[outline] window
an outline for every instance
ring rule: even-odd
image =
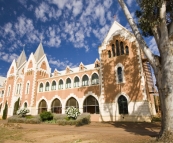
[[[10,96],[10,92],[11,88],[9,85],[8,90],[7,96]]]
[[[121,51],[121,55],[124,55],[124,47],[123,42],[120,43]]]
[[[51,88],[52,90],[56,90],[56,82],[54,80],[52,83],[52,87]]]
[[[117,39],[116,42],[116,52],[118,57],[120,54],[119,47],[119,43]]]
[[[115,57],[115,47],[113,43],[112,45],[112,49],[113,57]]]
[[[74,87],[79,87],[79,78],[77,77],[75,77],[74,82]]]
[[[52,103],[51,107],[51,111],[52,113],[61,114],[62,112],[62,107],[61,103],[59,99],[55,99]]]
[[[126,55],[129,55],[129,50],[128,46],[125,47],[126,53]]]
[[[30,89],[29,85],[30,87],[29,83],[29,81],[26,85],[26,94],[29,94],[29,87]]]
[[[17,83],[16,94],[18,94],[19,87],[19,83],[18,85]]]
[[[66,88],[71,88],[71,79],[69,78],[67,78],[66,83]]]
[[[45,100],[41,100],[41,102],[39,104],[38,110],[38,114],[43,113],[41,112],[47,111],[47,104]]]
[[[19,84],[19,87],[18,94],[22,93],[21,92],[21,84]]]
[[[67,108],[71,106],[76,107],[74,108],[79,108],[79,105],[76,99],[72,97],[69,99],[68,100],[66,105],[66,109]]]
[[[49,82],[46,82],[45,91],[49,91]]]
[[[119,115],[120,114],[128,114],[128,107],[127,100],[125,96],[121,95],[118,99]]]
[[[59,89],[63,89],[63,81],[62,78],[59,82]]]
[[[108,54],[108,58],[111,58],[111,51],[109,49]]]
[[[99,106],[98,102],[95,97],[94,97],[90,95],[90,96],[87,97],[84,102],[83,109],[84,114],[85,112],[93,114],[96,113],[94,114],[99,114]]]
[[[117,70],[118,76],[118,81],[119,83],[123,82],[123,81],[122,68],[120,67],[119,66]]]
[[[41,83],[39,87],[39,92],[43,92],[43,83]]]
[[[88,76],[86,75],[84,75],[82,79],[82,86],[88,86],[89,80]]]
[[[27,108],[27,102],[24,103],[24,108]]]
[[[97,84],[99,84],[99,79],[97,74],[95,72],[92,76],[92,82],[91,80],[92,85]]]

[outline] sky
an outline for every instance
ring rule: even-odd
[[[98,47],[102,42],[108,32],[109,29],[115,20],[125,27],[131,31],[130,27],[122,10],[117,0],[38,0],[0,0],[0,76],[6,76],[8,70],[11,64],[11,62],[19,56],[23,49],[25,50],[27,58],[29,58],[29,56],[33,51],[33,54],[41,41],[48,60],[53,73],[55,68],[58,70],[64,70],[66,66],[73,67],[77,67],[82,62],[84,65],[93,64],[98,57],[99,60]],[[135,0],[125,0],[128,7],[136,22],[135,14],[135,10],[139,7],[138,6]],[[158,53],[154,38],[146,38],[147,43],[153,52],[157,54]]]

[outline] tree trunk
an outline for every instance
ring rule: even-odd
[[[157,57],[153,55],[147,46],[140,33],[128,9],[124,2],[124,0],[118,0],[132,29],[135,36],[141,48],[148,59],[150,63],[154,70],[154,73],[156,77],[156,84],[158,88],[159,95],[161,106],[161,112],[162,118],[160,136],[164,136],[169,132],[171,137],[172,132],[173,134],[173,42],[169,40],[167,35],[167,31],[164,32],[165,28],[165,23],[161,23],[160,29],[162,32],[161,39],[160,37],[158,48],[159,46],[160,51],[160,55],[161,63],[158,57]],[[164,14],[164,4],[162,10]]]

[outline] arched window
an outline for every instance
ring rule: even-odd
[[[122,69],[121,67],[118,67],[117,71],[118,75],[118,81],[119,83],[123,82],[123,78]]]
[[[59,86],[58,87],[59,89],[63,89],[63,81],[62,78],[59,82]]]
[[[1,95],[3,98],[4,94],[4,90],[2,90],[2,93]]]
[[[51,111],[52,113],[61,114],[62,112],[62,107],[61,103],[59,99],[54,99],[54,101],[52,103],[51,107]]]
[[[128,114],[128,107],[127,100],[125,96],[121,95],[118,99],[119,115],[120,114]]]
[[[91,80],[92,85],[100,83],[99,82],[99,78],[97,74],[95,72],[92,76],[92,82]]]
[[[21,91],[21,84],[19,84],[19,92],[18,92],[20,95]]]
[[[39,92],[43,92],[43,83],[41,83],[39,87]]]
[[[41,112],[47,111],[47,104],[45,100],[41,100],[41,102],[39,104],[38,110],[38,114],[43,113]]]
[[[112,49],[113,57],[115,57],[115,47],[113,43],[112,45]]]
[[[82,79],[82,86],[88,86],[89,80],[88,76],[86,75],[84,75]]]
[[[123,42],[120,42],[121,51],[121,55],[124,55],[124,47]]]
[[[56,90],[56,81],[53,81],[52,84],[51,90],[52,88],[52,90]]]
[[[99,106],[98,102],[96,98],[90,95],[90,96],[87,97],[84,102],[83,107],[83,112],[85,112],[93,114],[96,113],[94,114],[99,114]]]
[[[129,55],[129,50],[128,46],[125,47],[126,53],[126,55]]]
[[[46,82],[45,91],[49,91],[49,82]]]
[[[66,83],[66,88],[71,88],[71,79],[69,78],[67,78]]]
[[[119,46],[119,42],[120,41],[116,40],[116,52],[118,57],[120,55]]]
[[[74,87],[79,87],[79,78],[76,76],[74,80]]]
[[[27,102],[24,103],[24,108],[27,108]]]
[[[111,58],[111,51],[109,49],[108,54],[108,58]]]
[[[66,108],[70,107],[71,106],[76,107],[74,108],[79,108],[79,105],[76,99],[72,97],[69,99],[68,100],[66,104]]]

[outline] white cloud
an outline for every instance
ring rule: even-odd
[[[58,60],[54,58],[51,57],[49,61],[49,64],[53,65],[54,67],[59,69],[62,70],[66,70],[64,69],[68,66],[72,68],[78,66],[72,63],[67,60],[61,61],[58,59]]]
[[[104,5],[106,9],[110,8],[110,7],[112,4],[112,0],[104,0],[103,6]]]
[[[49,5],[43,2],[42,2],[39,7],[38,6],[35,10],[35,15],[37,19],[39,19],[44,22],[47,21],[46,13],[49,12]]]
[[[49,4],[50,3],[57,5],[60,9],[63,9],[66,4],[68,1],[69,0],[49,0]]]
[[[13,27],[12,23],[8,23],[4,26],[3,30],[4,28],[5,35],[10,35],[10,37],[15,37],[15,33],[12,29],[12,25]]]
[[[83,6],[82,1],[74,1],[73,4],[73,15],[76,16],[80,13],[81,13],[82,9]]]
[[[100,25],[104,25],[106,22],[105,15],[105,11],[104,7],[100,4],[99,5],[95,7],[95,15],[94,16],[99,19]]]
[[[15,59],[17,59],[18,55],[14,54],[16,53],[10,54],[4,52],[0,52],[0,59],[2,60],[10,63],[11,62]]]

